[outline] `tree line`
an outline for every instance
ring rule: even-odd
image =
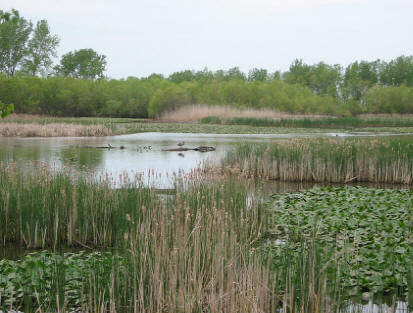
[[[118,80],[105,78],[106,57],[89,48],[65,53],[59,63],[53,66],[53,60],[56,56],[56,49],[60,41],[57,35],[52,35],[47,20],[38,21],[36,25],[22,17],[16,9],[9,12],[0,11],[0,100],[6,113],[6,104],[14,104],[16,112],[47,114],[64,116],[155,117],[166,111],[188,104],[230,105],[238,107],[269,108],[292,113],[313,113],[343,115],[356,115],[362,113],[413,113],[413,56],[402,56],[388,62],[380,60],[372,61],[356,61],[345,67],[337,64],[332,65],[321,62],[311,65],[305,63],[301,60],[295,60],[287,72],[276,71],[272,73],[265,69],[256,68],[244,73],[237,67],[226,70],[211,71],[207,69],[201,71],[187,70],[173,73],[167,77],[156,73],[144,78],[131,77]]]

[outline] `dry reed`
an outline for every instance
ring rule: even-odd
[[[14,113],[12,114],[11,114],[4,119],[4,121],[29,121],[27,122],[39,121],[50,118],[52,118],[52,117],[45,115],[34,114],[18,113]]]
[[[321,115],[295,115],[274,110],[268,109],[238,108],[227,106],[219,106],[197,105],[182,106],[174,111],[163,113],[159,119],[166,122],[195,122],[203,118],[211,116],[216,116],[223,119],[239,117],[264,118],[279,120],[282,118],[292,118],[315,117],[321,117]]]
[[[22,137],[60,137],[95,136],[107,136],[111,135],[111,130],[102,125],[82,125],[63,123],[56,123],[44,124],[30,123],[26,124],[18,123],[13,123],[0,123],[0,136],[9,137],[13,137],[17,136]]]

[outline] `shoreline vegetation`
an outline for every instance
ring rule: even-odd
[[[44,115],[18,114],[12,114],[8,117],[0,120],[0,136],[106,136],[145,132],[207,133],[228,134],[232,133],[241,134],[271,134],[296,132],[300,133],[309,132],[331,132],[350,131],[409,133],[413,133],[413,115],[406,114],[402,115],[398,114],[362,115],[358,117],[338,117],[315,115],[295,115],[271,110],[245,109],[236,109],[229,107],[222,107],[191,105],[182,110],[174,111],[166,114],[159,119],[110,118],[78,117],[55,117]]]

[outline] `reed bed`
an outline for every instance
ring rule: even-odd
[[[403,184],[413,184],[413,147],[411,135],[403,137],[392,137],[376,139],[363,138],[333,139],[298,139],[259,144],[243,143],[239,144],[234,151],[229,152],[218,171],[226,171],[248,177],[254,177],[284,181],[296,181],[333,182],[337,183],[360,182]]]
[[[148,121],[148,119],[124,118],[97,117],[60,117],[48,115],[29,114],[19,113],[13,113],[8,116],[0,121],[0,123],[33,123],[40,124],[63,123],[71,124],[92,125],[109,125],[115,123],[131,123]]]
[[[307,117],[310,115],[296,114],[298,115],[285,113],[274,110],[268,109],[238,108],[227,106],[220,106],[198,105],[190,105],[181,107],[173,111],[167,112],[162,114],[159,120],[167,122],[196,122],[206,117],[215,116],[225,119],[237,117],[244,118],[267,118],[277,120],[284,118],[300,118]],[[311,117],[319,117],[322,115],[311,115]]]
[[[75,246],[90,250],[106,248],[116,249],[111,255],[87,255],[47,253],[25,257],[21,263],[0,262],[0,271],[7,274],[0,282],[0,308],[4,311],[14,309],[42,312],[63,312],[77,309],[83,312],[320,312],[336,311],[343,305],[344,293],[338,282],[323,265],[323,251],[319,249],[310,250],[297,260],[286,257],[282,267],[275,271],[271,270],[272,258],[256,249],[263,241],[267,232],[267,219],[262,203],[249,195],[244,187],[235,180],[210,181],[196,180],[183,189],[178,185],[175,196],[157,194],[153,189],[145,188],[126,179],[123,188],[112,189],[110,179],[77,179],[62,173],[52,173],[46,168],[34,168],[26,172],[11,164],[2,164],[0,172],[0,245],[12,244],[33,248],[48,248],[55,251]]]
[[[22,137],[69,137],[92,136],[107,136],[111,135],[112,131],[104,125],[83,125],[63,123],[53,123],[45,124],[29,123],[25,124],[21,123],[13,123],[9,122],[7,123],[0,123],[0,136],[9,137],[13,137],[17,136]]]

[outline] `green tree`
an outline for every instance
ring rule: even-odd
[[[297,84],[301,85],[308,86],[310,85],[311,67],[303,62],[301,59],[296,59],[290,66],[289,71],[284,73],[283,77],[287,83],[293,84]]]
[[[67,76],[75,78],[92,79],[102,78],[104,76],[103,74],[106,68],[106,56],[99,54],[92,49],[81,49],[70,52],[62,56],[60,64],[55,67],[56,73],[60,75]]]
[[[51,35],[49,26],[46,20],[42,20],[36,23],[33,36],[29,41],[28,46],[28,53],[23,65],[24,71],[34,76],[39,73],[45,76],[48,72],[52,64],[52,57],[57,57],[56,50],[60,40],[57,35]]]
[[[255,68],[251,70],[250,70],[248,74],[248,80],[251,81],[266,81],[268,78],[268,72],[266,69],[260,68],[262,69]]]
[[[386,64],[386,63],[383,64],[381,74],[381,83],[388,86],[399,86],[404,85],[409,86],[413,86],[413,56],[405,56],[403,55],[393,60]]]
[[[186,71],[175,72],[169,75],[168,79],[175,83],[180,83],[184,81],[191,81],[195,80],[195,75],[193,70],[184,70]]]
[[[9,76],[13,76],[15,74],[18,67],[22,62],[28,51],[28,42],[32,29],[32,23],[21,17],[18,11],[12,8],[11,12],[7,12],[0,10],[0,72],[2,72]]]
[[[329,65],[323,62],[319,62],[318,64],[311,66],[311,70],[309,78],[309,87],[318,95],[328,95],[337,98],[338,94],[338,88],[341,84],[342,78],[341,74],[342,70],[340,65]]]
[[[358,62],[357,61],[353,63],[348,66],[345,71],[342,95],[345,101],[351,99],[359,101],[362,97],[369,89],[377,84],[379,80],[380,61],[378,59],[377,61],[371,62],[364,61]]]
[[[239,67],[234,67],[227,70],[228,71],[221,70],[217,70],[214,75],[215,79],[219,80],[220,81],[239,80],[245,81],[246,79],[246,77],[244,73],[240,71]]]

